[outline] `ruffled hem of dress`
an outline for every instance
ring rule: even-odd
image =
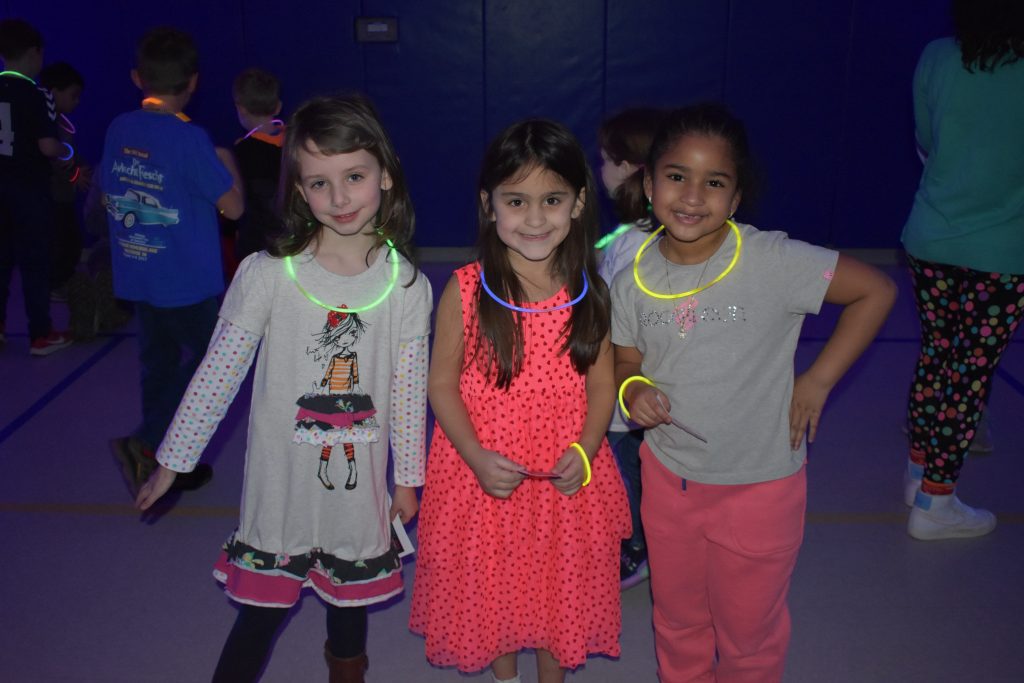
[[[310,586],[326,601],[341,606],[368,604],[384,600],[402,591],[401,562],[401,543],[392,529],[389,549],[378,557],[356,560],[345,560],[318,548],[300,554],[272,553],[254,547],[238,540],[236,530],[222,546],[222,552],[215,565],[214,576],[224,584],[229,595],[235,600],[249,604],[268,606],[289,606],[297,601],[302,588]]]
[[[222,584],[228,597],[236,602],[263,607],[275,607],[288,608],[297,603],[304,588],[310,587],[327,603],[340,607],[353,607],[373,604],[385,601],[401,593],[404,588],[401,572],[397,570],[368,582],[358,583],[334,584],[329,577],[319,570],[312,570],[305,580],[282,575],[267,575],[241,568],[228,560],[226,553],[222,553],[214,567],[213,576]]]

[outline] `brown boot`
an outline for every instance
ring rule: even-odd
[[[368,658],[365,653],[349,658],[337,658],[329,651],[329,645],[325,643],[324,651],[325,659],[329,668],[329,683],[365,683],[364,675],[368,667]]]

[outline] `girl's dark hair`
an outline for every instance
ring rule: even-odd
[[[342,96],[314,98],[303,103],[292,115],[286,127],[286,137],[282,154],[281,207],[284,232],[273,240],[267,251],[277,257],[297,255],[316,242],[321,227],[299,190],[300,174],[298,151],[312,143],[325,155],[335,155],[364,150],[371,153],[391,179],[391,188],[382,192],[381,204],[375,221],[377,232],[373,249],[383,247],[389,238],[401,254],[412,262],[411,241],[414,230],[414,211],[398,156],[371,103],[362,95],[352,94]]]
[[[648,204],[643,187],[643,173],[651,143],[665,116],[665,111],[652,108],[635,108],[625,110],[606,120],[598,131],[599,146],[615,164],[627,162],[638,166],[638,170],[628,177],[612,194],[618,218],[623,223],[634,223],[649,216]]]
[[[756,174],[744,125],[722,103],[708,102],[676,109],[668,113],[651,146],[647,162],[647,173],[652,174],[659,160],[684,135],[698,135],[721,138],[728,144],[737,174],[737,190],[742,191],[745,204],[753,199]]]
[[[1024,3],[1020,0],[952,0],[952,14],[957,42],[960,46],[963,65],[971,73],[975,68],[991,72],[998,66],[1013,63],[1024,57]]]
[[[608,291],[597,271],[592,245],[598,237],[599,216],[595,184],[582,147],[568,129],[556,122],[536,119],[513,124],[494,139],[485,151],[477,188],[488,197],[478,205],[480,232],[479,241],[480,261],[490,288],[499,296],[522,305],[525,294],[509,260],[508,249],[497,234],[496,221],[492,219],[493,192],[500,185],[521,180],[538,167],[558,175],[574,192],[573,202],[583,194],[584,204],[578,217],[572,219],[568,236],[555,250],[550,266],[552,276],[566,283],[570,296],[574,297],[582,291],[584,273],[589,286],[589,293],[574,307],[563,331],[562,353],[569,353],[575,370],[582,374],[596,361],[610,325]],[[522,313],[514,312],[499,304],[478,287],[475,295],[479,329],[475,358],[490,380],[494,372],[497,387],[507,388],[524,367],[524,337],[521,322]]]
[[[72,66],[66,62],[56,62],[48,65],[41,70],[37,80],[41,85],[49,90],[64,90],[75,85],[84,88],[84,77]]]

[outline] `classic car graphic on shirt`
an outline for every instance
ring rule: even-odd
[[[127,189],[124,195],[104,195],[104,203],[107,210],[116,220],[121,221],[125,228],[129,229],[137,224],[146,225],[160,225],[167,226],[177,224],[179,220],[179,210],[162,207],[157,199],[148,193],[135,189]]]

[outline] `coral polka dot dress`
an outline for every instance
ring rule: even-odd
[[[630,534],[629,512],[623,485],[606,440],[592,460],[592,483],[571,497],[563,496],[548,480],[526,479],[507,500],[499,500],[486,494],[438,424],[430,447],[419,527],[419,547],[409,628],[426,637],[426,656],[433,665],[457,667],[465,672],[483,669],[499,656],[525,648],[547,648],[565,669],[583,665],[588,654],[618,655],[621,620],[619,578],[619,541]],[[526,366],[506,391],[491,385],[475,363],[467,363],[460,380],[460,391],[482,447],[501,453],[531,470],[551,470],[571,442],[579,439],[587,412],[585,377],[576,372],[568,355],[561,353],[561,331],[572,309],[523,315]],[[465,358],[468,362],[478,337],[475,303],[479,286],[479,265],[473,263],[456,271],[461,295]],[[549,300],[530,305],[546,309],[569,300],[564,288]]]

